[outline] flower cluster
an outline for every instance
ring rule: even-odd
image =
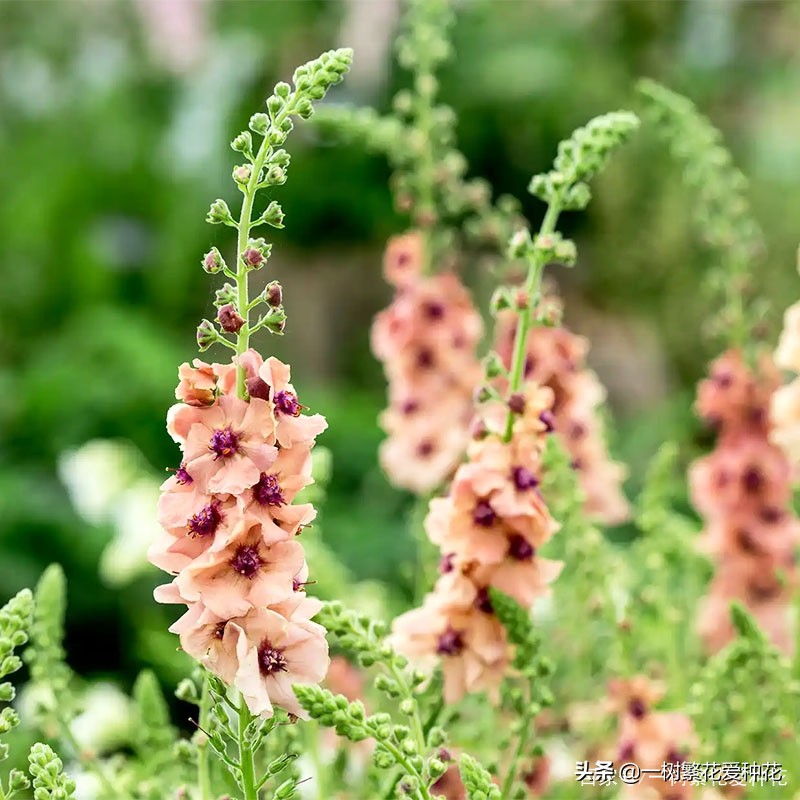
[[[207,364],[199,360],[180,366],[176,397],[181,401],[168,411],[168,431],[181,448],[183,460],[173,476],[164,482],[157,512],[165,533],[149,549],[150,562],[175,576],[172,582],[156,589],[157,601],[188,604],[188,610],[170,629],[180,635],[182,648],[228,684],[238,687],[253,715],[271,716],[275,704],[298,716],[303,713],[291,689],[293,683],[319,682],[325,675],[328,659],[324,628],[310,620],[320,606],[304,593],[308,572],[298,535],[316,516],[312,504],[292,503],[298,492],[311,482],[311,451],[316,436],[327,427],[321,415],[304,415],[287,366],[273,357],[265,360],[251,348],[231,364]],[[237,363],[245,368],[248,400],[237,397]]]
[[[475,437],[468,447],[468,460],[458,468],[447,496],[432,500],[425,524],[427,535],[441,550],[440,577],[421,607],[396,618],[393,630],[397,648],[413,658],[442,658],[445,681],[444,694],[446,702],[455,702],[466,693],[485,690],[495,693],[510,663],[511,652],[507,632],[494,611],[489,588],[497,588],[528,609],[547,590],[562,565],[539,557],[536,550],[558,529],[538,491],[540,460],[547,432],[552,392],[529,383],[526,393],[515,397],[512,436],[507,442],[502,434],[509,408],[502,403],[484,403]]]
[[[449,271],[426,277],[422,273],[424,257],[422,235],[417,231],[390,240],[385,257],[385,276],[398,290],[391,305],[377,315],[372,328],[372,350],[383,364],[389,384],[390,407],[381,415],[381,424],[388,436],[380,451],[380,462],[392,482],[420,494],[433,490],[450,477],[464,455],[472,412],[472,394],[481,377],[481,367],[475,353],[482,333],[482,321],[459,277]]]
[[[791,382],[777,389],[772,396],[771,407],[771,440],[783,450],[792,465],[795,481],[800,475],[800,378],[795,377]],[[778,346],[774,354],[775,363],[778,367],[796,373],[800,373],[800,302],[787,309],[784,316],[784,326]]]
[[[663,764],[677,764],[685,761],[688,755],[688,746],[693,738],[692,722],[686,715],[675,712],[654,711],[653,707],[662,697],[664,691],[642,675],[626,680],[617,679],[611,682],[609,694],[610,704],[619,717],[617,764],[634,763],[643,770],[660,770]],[[645,781],[624,785],[623,794],[624,798],[661,798],[665,800],[688,800],[692,795],[691,783],[667,782],[657,774],[649,773]]]
[[[596,375],[585,364],[589,341],[562,326],[534,326],[527,338],[525,369],[525,378],[553,390],[552,421],[556,435],[572,459],[573,468],[577,470],[585,498],[585,510],[588,515],[608,524],[619,524],[629,517],[629,505],[621,489],[626,472],[624,467],[610,459],[604,441],[602,420],[597,409],[604,399],[605,392]],[[517,322],[513,310],[498,313],[495,349],[508,369],[511,365]]]
[[[778,379],[772,364],[764,360],[757,371],[750,368],[739,351],[729,350],[712,363],[709,378],[701,382],[698,390],[697,409],[699,416],[715,428],[718,434],[715,451],[692,464],[689,476],[693,503],[705,520],[705,546],[716,562],[717,570],[702,606],[699,623],[701,633],[708,647],[715,652],[734,636],[729,614],[731,600],[740,599],[775,645],[787,651],[791,649],[790,598],[796,579],[794,551],[800,535],[800,523],[791,508],[790,467],[782,451],[769,441],[769,407]]]

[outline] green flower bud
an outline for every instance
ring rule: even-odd
[[[229,303],[235,303],[237,300],[237,292],[235,287],[229,283],[225,283],[222,288],[218,289],[215,293],[214,305],[218,308]]]
[[[203,319],[197,329],[196,337],[198,346],[201,352],[206,350],[219,339],[219,334],[211,321]]]
[[[213,224],[223,224],[235,227],[236,224],[232,217],[226,202],[221,199],[217,199],[212,204],[206,218],[206,222]]]
[[[269,124],[269,116],[263,112],[259,112],[250,117],[249,126],[252,131],[262,135],[266,134]]]
[[[252,134],[248,131],[242,131],[231,143],[231,147],[234,151],[243,153],[247,157],[252,160],[253,156],[252,141]]]
[[[271,201],[268,206],[262,214],[255,222],[255,224],[266,224],[276,228],[284,228],[283,224],[284,214],[280,205],[275,201]]]
[[[212,247],[212,249],[205,254],[203,258],[202,265],[204,271],[210,274],[215,274],[220,272],[226,265],[219,251],[216,247]]]
[[[234,168],[232,174],[234,181],[241,187],[247,185],[252,175],[252,169],[250,165],[240,165],[235,167]]]

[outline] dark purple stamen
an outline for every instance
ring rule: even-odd
[[[186,469],[185,466],[185,462],[182,462],[178,469],[175,472],[175,476],[178,483],[186,485],[193,483],[193,479]]]
[[[731,374],[726,372],[721,372],[714,375],[712,379],[715,384],[720,388],[725,389],[731,386],[733,380]]]
[[[493,614],[494,610],[489,593],[488,588],[484,587],[484,588],[479,589],[474,602],[476,608],[486,614]]]
[[[543,410],[539,416],[540,421],[545,425],[545,433],[552,433],[555,429],[555,419],[551,411],[547,410]]]
[[[209,449],[215,453],[215,460],[222,458],[227,458],[232,456],[238,451],[239,436],[229,425],[227,428],[215,430],[210,440]]]
[[[419,405],[418,401],[414,400],[406,400],[401,404],[400,409],[401,413],[405,415],[409,415],[415,413],[419,409]]]
[[[275,406],[277,411],[282,414],[295,417],[300,415],[301,407],[297,398],[292,392],[286,391],[277,392],[274,399]]]
[[[754,554],[760,552],[760,548],[752,533],[745,529],[739,529],[736,534],[736,540],[743,551],[750,554]]]
[[[525,398],[522,393],[512,393],[508,399],[508,406],[511,412],[516,414],[520,414],[524,413],[526,404]]]
[[[287,671],[287,662],[281,650],[274,647],[267,638],[261,644],[258,650],[258,662],[260,671],[262,675],[267,676],[279,672],[283,672]]]
[[[630,762],[634,757],[635,751],[634,742],[625,742],[620,748],[618,754],[618,760],[622,762]]]
[[[223,621],[216,624],[213,631],[212,635],[214,639],[223,640],[224,634],[228,621]]]
[[[234,555],[229,562],[234,571],[248,578],[252,578],[259,570],[263,563],[259,555],[258,547],[254,545],[241,545],[236,551]]]
[[[454,568],[454,562],[455,554],[451,553],[442,556],[439,562],[439,566],[438,567],[440,574],[445,574],[451,572]]]
[[[416,449],[417,455],[421,458],[427,458],[433,453],[435,448],[433,442],[429,439],[425,439],[419,443]]]
[[[641,719],[647,714],[647,708],[644,702],[639,698],[634,698],[629,701],[628,708],[628,713],[636,719]]]
[[[529,470],[525,467],[521,466],[516,466],[512,468],[512,477],[514,484],[518,490],[523,491],[535,488],[539,485],[539,479]]]
[[[535,361],[532,357],[528,356],[525,361],[524,368],[524,376],[527,377],[532,373],[535,367]]]
[[[424,307],[424,311],[427,317],[434,320],[441,319],[445,313],[445,307],[443,303],[431,301],[425,304]]]
[[[763,477],[757,467],[751,467],[744,471],[742,478],[742,482],[746,492],[752,494],[756,493],[762,488],[764,481]]]
[[[672,747],[668,752],[665,759],[666,763],[682,763],[687,759],[684,753]]]
[[[261,506],[281,506],[286,502],[279,484],[278,476],[271,474],[261,473],[259,480],[253,487],[253,497]]]
[[[570,467],[574,470],[579,470],[583,467],[583,463],[581,459],[575,459],[570,462]]]
[[[774,524],[780,521],[783,517],[783,513],[780,508],[770,507],[764,507],[759,511],[759,516],[764,523],[769,524]]]
[[[464,650],[464,644],[461,632],[455,630],[451,627],[448,628],[439,638],[437,648],[437,653],[441,655],[458,655]]]
[[[490,527],[494,522],[496,518],[496,514],[495,512],[487,501],[482,500],[477,503],[473,512],[473,521],[478,525],[482,527]]]
[[[219,500],[213,500],[187,520],[187,526],[190,536],[206,536],[214,534],[222,520],[222,516],[219,510]]]
[[[570,437],[574,440],[580,439],[586,435],[587,429],[585,425],[581,423],[574,423],[570,430]]]
[[[420,349],[417,354],[417,365],[421,368],[432,368],[434,361],[433,353],[427,349]]]
[[[518,534],[514,534],[509,539],[509,544],[508,555],[513,559],[519,561],[528,561],[534,557],[536,550],[525,538]]]

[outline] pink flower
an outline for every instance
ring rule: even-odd
[[[238,495],[258,481],[261,473],[269,471],[277,456],[277,451],[274,445],[274,423],[268,402],[256,399],[246,402],[230,396],[222,396],[214,406],[202,409],[183,406],[171,409],[168,419],[168,428],[175,439],[184,444],[185,469],[201,490],[210,493],[227,493]]]
[[[398,286],[408,283],[420,276],[423,264],[423,247],[422,234],[418,231],[412,231],[405,234],[393,237],[389,240],[384,257],[384,274],[388,283]]]
[[[214,673],[228,685],[233,684],[239,665],[236,649],[237,633],[234,627],[229,625],[230,620],[223,618],[209,610],[201,603],[193,603],[187,612],[168,629],[179,635],[182,649]]]
[[[237,365],[241,364],[245,369],[246,386],[253,380],[257,380],[258,372],[263,360],[258,352],[251,348],[239,356],[234,356],[232,363],[226,364],[214,364],[213,369],[218,378],[218,388],[223,394],[236,395],[238,386],[238,374]]]
[[[303,408],[298,399],[296,391],[290,382],[290,367],[272,356],[259,367],[258,376],[266,388],[266,398],[270,399],[275,421],[275,434],[279,445],[284,448],[290,448],[296,443],[308,443],[325,430],[328,424],[320,414],[306,415],[301,414]],[[250,388],[251,397],[261,397],[261,394],[254,394],[254,389]]]
[[[187,602],[201,601],[208,609],[222,617],[228,618],[245,614],[251,606],[265,606],[279,603],[291,597],[294,590],[293,578],[302,568],[304,563],[303,548],[296,541],[279,541],[273,544],[266,544],[262,525],[244,520],[223,549],[216,551],[207,551],[183,568],[174,581],[182,598]]]
[[[307,715],[298,702],[292,689],[292,685],[318,683],[325,677],[329,663],[328,648],[323,627],[307,620],[288,619],[269,609],[255,608],[242,618],[228,623],[237,632],[236,652],[239,665],[233,683],[241,692],[251,712],[262,717],[272,716],[275,704],[300,718],[307,719]]]
[[[213,404],[215,399],[215,390],[217,380],[212,367],[199,359],[194,359],[192,368],[186,361],[179,368],[179,384],[175,392],[176,398],[189,405],[200,407]]]
[[[444,690],[445,703],[455,703],[468,693],[486,691],[495,697],[509,662],[509,649],[504,628],[496,617],[477,608],[473,600],[469,605],[455,604],[446,596],[441,596],[434,590],[421,607],[408,612],[395,619],[393,626],[393,641],[398,650],[411,658],[427,660],[441,658],[445,681]]]

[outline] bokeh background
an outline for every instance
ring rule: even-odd
[[[69,577],[68,651],[73,666],[92,675],[118,675],[125,682],[149,661],[169,680],[175,642],[163,631],[176,610],[156,607],[150,594],[160,575],[143,564],[140,545],[154,535],[154,487],[177,456],[162,423],[175,386],[177,364],[195,356],[194,327],[202,316],[213,316],[213,287],[198,261],[212,243],[230,253],[232,232],[203,223],[213,198],[237,199],[229,174],[236,159],[228,144],[278,80],[289,78],[294,66],[336,45],[355,48],[354,71],[329,101],[386,108],[408,77],[393,64],[392,44],[400,11],[397,0],[0,0],[0,598],[33,582],[47,562],[61,561]],[[651,76],[688,95],[722,128],[738,162],[752,181],[752,202],[771,248],[756,281],[774,305],[769,336],[774,337],[782,310],[800,294],[795,266],[800,200],[800,3],[764,0],[466,0],[458,5],[454,58],[442,72],[442,99],[459,114],[458,139],[474,174],[489,178],[497,191],[519,196],[534,223],[543,210],[524,192],[531,174],[547,169],[558,141],[596,113],[637,105],[632,86],[639,76]],[[321,135],[308,122],[289,140],[293,159],[288,185],[273,192],[286,211],[286,229],[276,233],[271,272],[284,283],[289,335],[256,340],[257,348],[290,361],[304,401],[331,422],[322,442],[333,458],[321,519],[325,540],[352,572],[341,580],[380,579],[399,597],[409,590],[414,546],[406,531],[410,499],[389,486],[377,466],[378,423],[386,387],[367,341],[370,319],[390,298],[379,269],[384,241],[408,223],[393,211],[384,159]],[[566,231],[579,242],[579,268],[558,274],[570,326],[593,339],[590,361],[609,388],[613,453],[631,464],[628,492],[635,493],[643,467],[663,439],[677,439],[688,457],[707,441],[691,414],[693,387],[716,348],[703,334],[713,300],[698,290],[710,260],[690,235],[691,202],[653,133],[645,128],[600,180],[589,213],[565,216]],[[84,445],[97,439],[115,442],[111,447]]]

